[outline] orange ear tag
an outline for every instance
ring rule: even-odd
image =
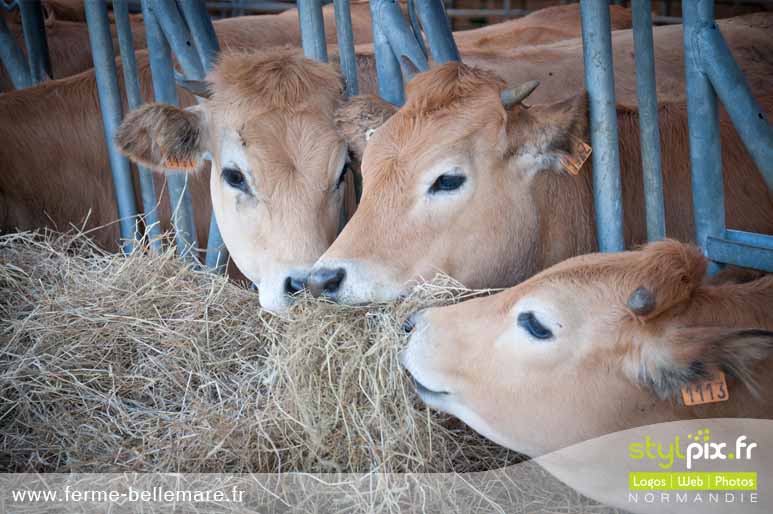
[[[180,161],[175,159],[169,158],[164,162],[164,167],[168,169],[190,169],[195,167],[195,162],[191,160],[187,161]]]
[[[584,164],[592,153],[592,147],[578,138],[572,137],[572,153],[561,160],[562,167],[570,174],[574,176],[579,175],[581,169]]]
[[[685,406],[690,406],[721,402],[729,400],[729,392],[726,381],[725,374],[720,371],[717,375],[707,380],[692,383],[681,388],[682,400]]]

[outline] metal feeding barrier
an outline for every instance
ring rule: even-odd
[[[694,217],[696,228],[696,241],[711,261],[710,271],[716,272],[723,263],[773,271],[773,236],[727,229],[725,224],[724,193],[717,99],[718,95],[743,141],[761,172],[769,189],[773,189],[773,131],[762,110],[752,95],[742,73],[714,21],[714,2],[710,0],[682,2],[684,25],[684,49]],[[608,2],[604,0],[583,0],[581,4],[586,86],[589,94],[593,167],[593,181],[599,246],[602,251],[619,251],[624,248],[619,157]],[[648,240],[657,240],[666,236],[655,81],[650,0],[633,1],[634,40],[647,228]]]
[[[773,131],[753,96],[714,21],[712,0],[683,1],[684,39],[691,167],[696,239],[712,262],[712,272],[724,263],[773,271],[773,236],[726,229],[725,221],[717,99],[718,95],[769,187],[773,190]],[[589,100],[594,196],[598,244],[601,251],[620,251],[624,249],[620,162],[608,0],[582,0],[581,7],[585,82]],[[396,0],[371,0],[370,5],[379,96],[397,106],[404,104],[403,67],[428,70],[430,59],[437,64],[460,59],[442,0],[407,0],[407,17]],[[186,79],[200,80],[213,67],[219,48],[205,0],[142,0],[141,5],[146,32],[155,101],[178,105],[172,51]],[[636,0],[632,5],[640,133],[648,241],[662,239],[666,233],[650,0]],[[123,116],[106,1],[86,0],[85,6],[101,107],[125,250],[129,252],[138,234],[139,218],[128,160],[110,143]],[[0,1],[6,9],[19,6],[29,58],[25,60],[6,24],[0,17],[0,56],[16,88],[27,87],[51,75],[41,5],[37,0]],[[192,259],[198,246],[187,175],[172,173],[166,177],[179,253]],[[129,5],[137,0],[112,0],[128,105],[134,109],[142,103],[129,19]],[[357,69],[349,0],[333,0],[340,65],[348,97],[358,94]],[[303,50],[306,57],[324,62],[328,59],[321,0],[297,1]],[[144,222],[153,245],[160,245],[156,195],[151,171],[138,167]],[[223,271],[227,256],[213,213],[207,245],[206,265],[213,270]]]

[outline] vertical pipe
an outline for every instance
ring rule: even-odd
[[[415,0],[419,18],[426,34],[433,60],[438,63],[445,63],[451,61],[460,61],[460,56],[451,31],[449,21],[443,3],[439,0]]]
[[[400,7],[392,0],[375,0],[370,4],[375,7],[378,13],[377,20],[382,31],[386,36],[393,53],[398,59],[402,56],[407,57],[419,70],[424,71],[429,68],[428,59],[418,42],[416,36],[403,15]]]
[[[305,57],[327,63],[328,59],[324,28],[324,22],[322,10],[322,5],[320,0],[298,0],[297,4],[303,50]]]
[[[142,105],[143,101],[139,82],[130,21],[128,0],[113,0],[113,10],[118,37],[125,88],[129,108],[134,109]],[[162,246],[161,237],[161,231],[158,214],[158,202],[152,172],[143,166],[137,165],[140,179],[141,196],[143,207],[146,232],[152,249],[160,251]]]
[[[701,70],[696,38],[701,28],[713,23],[713,2],[709,0],[696,0],[682,3],[684,30],[684,56],[686,71],[687,104],[694,217],[696,228],[696,240],[706,253],[707,237],[712,236],[721,237],[725,230],[724,192],[721,162],[721,153],[718,112],[716,95],[708,79]],[[719,267],[713,263],[708,270],[715,273]]]
[[[200,56],[201,62],[205,72],[211,71],[214,66],[218,54],[220,50],[215,30],[207,10],[205,0],[183,0],[178,4],[182,12]]]
[[[179,11],[175,2],[170,0],[149,0],[153,3],[151,8],[168,44],[171,48],[186,77],[190,79],[199,80],[204,78],[204,71],[199,54],[194,47],[193,39],[188,28]]]
[[[754,98],[741,70],[732,55],[716,24],[713,23],[699,32],[697,41],[701,57],[702,69],[708,77],[715,91],[729,115],[738,133],[763,176],[769,189],[773,192],[773,131],[760,106]]]
[[[20,0],[18,4],[21,16],[23,32],[26,46],[30,72],[33,82],[39,82],[52,77],[51,66],[42,6],[40,0]]]
[[[589,98],[592,153],[594,200],[597,234],[599,249],[604,252],[622,251],[624,247],[623,216],[616,105],[614,85],[614,70],[612,58],[609,6],[607,0],[585,0],[580,3],[582,23],[584,64],[585,68],[585,83]]]
[[[85,3],[85,10],[91,49],[97,83],[99,100],[104,125],[105,141],[107,147],[114,185],[119,218],[121,236],[123,240],[122,247],[125,252],[130,252],[133,247],[132,241],[137,238],[137,211],[129,162],[125,157],[121,155],[113,143],[114,136],[121,121],[122,115],[121,95],[116,74],[116,67],[106,3],[95,1]]]
[[[417,13],[416,12],[415,0],[408,0],[407,9],[411,28],[424,55],[429,55],[428,50],[425,44],[423,35]]]
[[[661,165],[660,137],[658,119],[652,27],[651,0],[640,0],[632,4],[636,74],[642,165],[643,171],[647,236],[648,242],[663,239],[666,231],[665,222],[663,184]]]
[[[4,18],[0,15],[0,60],[8,73],[15,89],[20,89],[30,87],[34,83],[30,74],[29,68],[23,54],[20,49],[14,36],[9,30]]]
[[[147,45],[150,61],[155,101],[174,105],[178,105],[178,99],[175,84],[174,73],[169,45],[164,37],[149,0],[143,0],[142,5]],[[171,205],[173,222],[176,232],[177,249],[179,254],[190,259],[195,259],[195,251],[198,247],[197,236],[187,174],[176,172],[167,173],[167,187]]]
[[[211,71],[215,65],[220,48],[214,28],[206,8],[205,0],[185,0],[179,4],[186,22],[190,28],[192,36],[197,47],[203,68],[207,72]],[[220,232],[214,210],[211,213],[208,237],[206,259],[206,267],[216,272],[224,272],[227,264],[228,254]]]
[[[340,65],[345,79],[346,93],[348,97],[356,96],[358,92],[357,64],[355,52],[349,0],[334,0],[334,4],[336,23],[337,39]]]
[[[399,106],[404,103],[404,94],[401,67],[390,45],[386,35],[381,28],[379,6],[379,2],[372,0],[370,4],[372,23],[373,40],[376,62],[376,67],[378,82],[378,92],[380,97],[393,104]]]

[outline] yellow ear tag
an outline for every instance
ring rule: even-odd
[[[725,374],[720,371],[717,375],[707,380],[692,383],[681,388],[682,400],[685,406],[690,406],[721,402],[729,400],[729,392],[726,381]]]
[[[562,167],[570,174],[574,176],[579,175],[581,168],[590,156],[592,152],[592,147],[578,138],[572,137],[572,150],[571,154],[563,158],[561,162]]]

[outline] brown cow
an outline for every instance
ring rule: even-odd
[[[345,303],[388,300],[404,294],[412,281],[431,277],[441,270],[473,288],[502,287],[518,283],[540,270],[569,257],[593,251],[596,247],[590,160],[584,161],[587,136],[587,98],[583,93],[555,103],[505,109],[499,97],[506,84],[493,73],[452,62],[416,77],[408,86],[406,104],[370,137],[362,160],[363,194],[360,207],[330,249],[321,257],[308,281],[313,294],[329,296]],[[726,117],[721,122],[723,159],[725,170],[727,226],[763,233],[773,233],[773,205],[770,194]],[[670,104],[660,108],[667,234],[689,242],[694,234],[690,187],[686,112],[682,105]],[[644,215],[637,111],[622,107],[618,111],[622,173],[625,237],[628,246],[645,241]],[[763,108],[769,112],[773,107],[773,97],[763,97]]]
[[[181,110],[170,105],[150,104],[128,114],[116,137],[117,144],[132,160],[160,171],[168,168],[197,169],[206,154],[211,158],[210,191],[214,210],[223,239],[240,271],[258,286],[261,305],[267,310],[280,311],[288,306],[289,295],[303,289],[303,279],[314,262],[332,242],[336,234],[346,187],[348,160],[345,142],[337,136],[333,123],[333,113],[342,95],[343,82],[332,66],[302,58],[296,51],[268,53],[225,52],[208,78],[212,97],[196,106]]]
[[[10,171],[0,181],[0,190],[7,208],[2,217],[2,229],[29,228],[52,224],[66,229],[71,222],[80,225],[90,210],[91,215],[86,226],[101,245],[115,249],[117,234],[115,225],[100,229],[95,229],[115,219],[111,182],[107,173],[107,163],[92,72],[63,81],[53,82],[0,98],[0,112],[9,122],[0,132],[8,143],[0,152]],[[209,174],[204,170],[191,178],[190,184],[196,215],[199,242],[206,242],[210,211]],[[279,242],[267,244],[276,252],[277,262],[290,260],[293,252],[282,250],[287,242],[312,241],[318,233],[326,234],[330,229],[321,225],[319,215],[298,221],[298,225],[307,227],[295,237],[282,233]],[[230,49],[256,46],[255,37],[262,37],[259,31],[238,29],[243,26],[236,19],[215,23],[223,46]],[[320,140],[330,140],[326,147],[313,146],[315,154],[298,158],[310,162],[332,162],[340,158],[339,151],[344,144],[335,132],[331,110],[329,127],[321,132]],[[256,243],[247,239],[247,231],[240,231],[243,240],[230,243],[236,259],[254,276],[258,260],[238,256],[239,248],[250,248]],[[362,77],[361,86],[367,91],[375,87],[375,70],[371,56],[366,55],[361,60]],[[314,83],[321,95],[341,96],[340,79],[332,79],[325,83]],[[146,97],[149,97],[149,77],[146,52],[138,52],[140,74]],[[161,217],[164,228],[168,227],[169,207],[160,182],[157,187],[161,201]],[[30,141],[49,141],[56,145],[56,152],[40,152]],[[300,155],[309,150],[305,147],[293,147],[296,142],[292,138],[286,144],[287,148]],[[61,141],[61,127],[67,126],[68,141]],[[279,74],[283,71],[266,67],[260,72]],[[73,191],[64,202],[60,191]],[[191,96],[185,96],[182,103],[190,106]],[[46,187],[41,187],[41,176],[46,176]],[[300,263],[304,252],[299,250],[296,257]],[[285,168],[293,163],[283,159],[282,164]],[[314,169],[309,172],[318,174],[326,171]],[[512,26],[507,24],[504,30],[513,31]],[[49,170],[59,170],[53,175]]]
[[[699,418],[773,418],[773,372],[773,275],[742,284],[703,285],[706,262],[699,249],[673,241],[663,241],[634,252],[586,255],[569,259],[502,293],[441,308],[430,309],[413,316],[414,329],[401,361],[414,378],[420,396],[428,405],[459,417],[483,435],[511,449],[534,456],[620,430],[668,421]],[[716,375],[720,371],[725,372],[730,401],[686,407],[679,398],[681,388]]]

